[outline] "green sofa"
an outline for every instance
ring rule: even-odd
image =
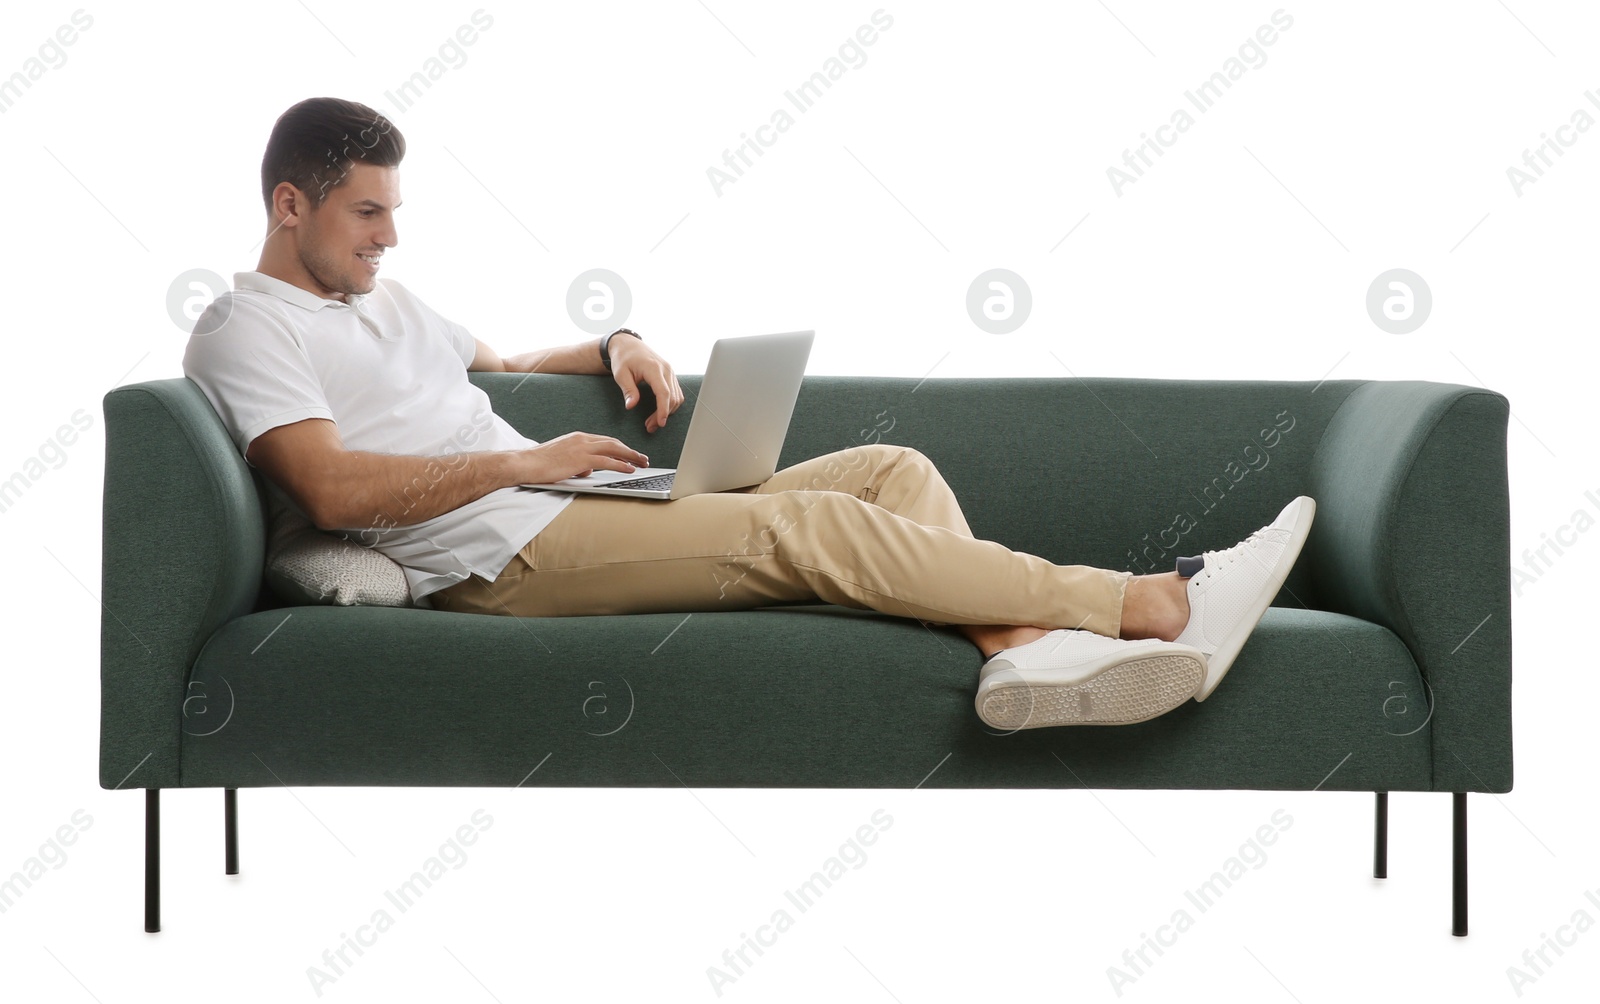
[[[105,397],[101,786],[146,791],[146,930],[159,930],[160,788],[223,788],[227,870],[237,870],[237,789],[298,785],[1355,790],[1376,792],[1375,875],[1384,876],[1388,791],[1452,792],[1454,815],[1453,933],[1466,934],[1466,792],[1509,792],[1512,781],[1507,398],[1479,388],[1426,382],[1268,382],[1131,379],[914,379],[816,376],[805,379],[780,465],[869,441],[914,446],[934,460],[960,498],[974,533],[1058,562],[1168,572],[1176,555],[1232,546],[1300,493],[1317,500],[1316,524],[1292,574],[1214,697],[1135,726],[1034,729],[999,735],[979,720],[972,705],[981,656],[952,629],[826,604],[698,613],[531,620],[394,607],[283,606],[263,584],[265,524],[262,478],[244,463],[203,394],[185,378],[120,386]],[[647,438],[640,410],[624,412],[613,384],[599,377],[472,374],[505,419],[537,440],[577,429],[616,436],[674,464],[687,420]],[[692,403],[701,378],[681,377]]]

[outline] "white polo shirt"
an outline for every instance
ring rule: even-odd
[[[243,456],[255,437],[273,428],[311,418],[331,419],[348,450],[444,458],[390,506],[390,517],[398,521],[425,497],[431,482],[449,476],[455,454],[539,446],[492,412],[488,396],[466,378],[477,344],[469,331],[437,314],[397,282],[380,278],[371,294],[349,296],[347,301],[328,299],[257,271],[234,274],[235,289],[218,297],[199,318],[187,346],[182,369],[208,397]],[[343,535],[380,551],[403,566],[413,597],[420,598],[476,574],[492,582],[516,553],[573,500],[573,495],[514,486],[503,488],[429,520],[408,525],[343,528]],[[276,505],[299,509],[270,479],[265,479]]]

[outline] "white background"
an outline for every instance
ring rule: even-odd
[[[1513,560],[1598,504],[1591,356],[1598,130],[1579,133],[1543,177],[1517,191],[1506,171],[1589,103],[1599,19],[1587,4],[1529,1],[1284,7],[1294,25],[1138,182],[1115,192],[1106,172],[1272,17],[1272,4],[1010,3],[885,7],[893,27],[735,183],[717,194],[705,173],[872,17],[872,4],[719,1],[484,7],[493,23],[409,110],[385,98],[473,16],[474,4],[285,3],[86,7],[93,24],[0,117],[5,213],[0,263],[7,312],[0,479],[20,470],[79,408],[94,424],[0,519],[6,553],[0,873],[10,874],[80,808],[94,820],[55,868],[0,916],[0,995],[12,1001],[315,1000],[306,972],[480,807],[494,818],[469,857],[322,995],[329,1000],[717,1000],[706,974],[880,807],[894,818],[868,857],[722,994],[726,1000],[1118,1000],[1106,974],[1279,808],[1293,818],[1269,856],[1121,995],[1130,1000],[1517,999],[1506,970],[1581,909],[1599,920],[1600,859],[1592,835],[1594,534],[1584,534],[1515,601],[1516,790],[1472,797],[1472,936],[1449,937],[1449,799],[1441,793],[1392,796],[1391,880],[1370,879],[1371,794],[1238,792],[299,789],[243,791],[243,876],[221,875],[221,796],[210,790],[166,795],[164,933],[140,932],[142,796],[97,787],[101,398],[114,384],[178,376],[186,333],[167,316],[167,287],[186,269],[251,270],[264,229],[257,170],[273,119],[296,100],[325,93],[363,101],[391,115],[407,139],[399,242],[383,269],[504,353],[578,340],[564,292],[581,270],[608,267],[631,284],[636,326],[684,372],[698,372],[716,336],[815,327],[811,372],[841,374],[1417,379],[1488,386],[1509,397]],[[964,312],[967,284],[994,267],[1014,269],[1032,286],[1034,313],[1015,334],[981,333]],[[1432,287],[1433,313],[1413,334],[1386,334],[1366,315],[1366,287],[1388,268],[1413,269]],[[0,76],[24,69],[75,6],[29,2],[0,14]],[[1600,934],[1586,930],[1522,996],[1574,1001],[1600,978]]]

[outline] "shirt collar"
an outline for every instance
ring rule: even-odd
[[[341,306],[358,307],[365,301],[367,294],[350,294],[342,301],[323,297],[297,286],[260,272],[240,272],[234,274],[234,289],[263,292],[305,309],[314,311],[330,306]]]

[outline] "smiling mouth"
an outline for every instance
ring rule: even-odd
[[[370,255],[358,253],[355,255],[370,266],[375,269],[379,266],[379,261],[382,255]]]

